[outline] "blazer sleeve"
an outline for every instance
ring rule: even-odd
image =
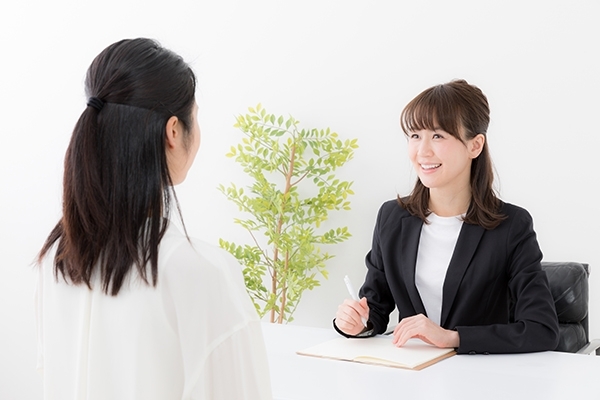
[[[380,233],[387,220],[390,206],[397,207],[397,203],[386,202],[379,210],[374,230],[371,249],[367,254],[365,258],[365,263],[367,268],[367,272],[364,284],[359,291],[359,296],[368,298],[369,314],[369,321],[373,326],[372,335],[380,334],[385,332],[389,323],[389,316],[395,307],[395,301],[393,297],[392,292],[388,284],[382,253]]]
[[[456,326],[460,339],[459,353],[518,353],[554,350],[558,343],[558,320],[546,274],[541,268],[542,254],[537,241],[530,214],[525,209],[520,209],[506,221],[510,224],[506,248],[508,252],[507,262],[508,288],[514,303],[514,320],[506,324],[495,324],[480,326]]]
[[[333,328],[340,334],[346,337],[369,337],[386,332],[389,321],[389,314],[394,310],[395,304],[391,291],[388,285],[384,269],[380,244],[380,229],[387,219],[386,204],[389,208],[390,201],[381,207],[378,213],[372,241],[372,247],[365,258],[367,269],[365,281],[359,291],[359,298],[366,297],[368,302],[369,310],[369,319],[365,331],[357,336],[348,335],[339,329],[333,319]]]

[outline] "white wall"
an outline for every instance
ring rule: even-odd
[[[598,246],[600,218],[595,206],[599,188],[597,154],[600,143],[597,120],[600,88],[598,47],[600,7],[598,1],[342,1],[319,0],[287,1],[172,1],[139,7],[128,1],[78,2],[40,1],[2,3],[0,30],[0,106],[2,141],[0,205],[4,215],[0,229],[1,274],[0,289],[0,399],[39,399],[42,385],[35,371],[35,343],[32,295],[35,278],[30,264],[60,212],[62,160],[72,127],[85,105],[82,82],[88,64],[105,46],[124,37],[154,37],[189,60],[198,74],[202,147],[187,181],[177,189],[190,234],[212,241],[243,236],[232,220],[238,211],[216,190],[217,184],[244,179],[238,165],[223,155],[241,136],[232,126],[235,116],[260,101],[270,112],[294,115],[306,127],[329,127],[345,138],[358,138],[360,147],[354,158],[338,175],[355,182],[352,211],[331,216],[331,224],[348,224],[353,239],[329,250],[337,256],[329,263],[330,279],[304,297],[294,323],[328,328],[339,302],[347,295],[342,276],[348,273],[358,287],[365,273],[363,259],[369,248],[376,212],[383,201],[410,190],[415,177],[406,159],[405,141],[397,123],[402,106],[426,87],[460,77],[484,89],[493,110],[488,139],[500,179],[500,191],[504,200],[524,206],[532,213],[546,260],[573,260],[591,263],[591,336],[600,338],[600,279],[594,268],[600,265]]]

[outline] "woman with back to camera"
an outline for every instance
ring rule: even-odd
[[[95,58],[87,72],[86,85],[88,103],[74,129],[65,159],[62,217],[49,236],[39,255],[39,280],[36,294],[38,329],[38,368],[42,369],[44,397],[48,399],[271,399],[268,367],[259,319],[246,292],[239,264],[228,253],[182,234],[169,220],[173,200],[178,205],[172,188],[184,180],[198,150],[200,139],[195,99],[196,77],[181,57],[148,39],[121,40],[109,46]]]
[[[493,169],[486,138],[489,121],[489,108],[487,99],[480,89],[461,79],[426,89],[407,105],[401,115],[401,126],[408,139],[408,155],[419,177],[411,195],[384,203],[378,213],[371,250],[366,257],[367,272],[365,281],[359,292],[360,301],[347,299],[339,306],[334,323],[336,330],[346,337],[366,337],[383,333],[387,328],[390,313],[397,307],[400,321],[393,331],[393,345],[403,346],[409,338],[417,338],[439,347],[455,347],[458,353],[515,353],[553,350],[558,342],[558,322],[546,276],[541,267],[542,254],[538,245],[531,216],[526,210],[499,200],[493,191]],[[361,317],[368,321],[365,327],[361,321]]]

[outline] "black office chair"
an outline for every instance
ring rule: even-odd
[[[559,321],[559,343],[555,351],[585,354],[593,354],[600,355],[600,340],[596,339],[590,342],[588,324],[588,309],[589,287],[588,283],[589,271],[588,264],[573,262],[542,262],[542,269],[546,272],[554,301]]]

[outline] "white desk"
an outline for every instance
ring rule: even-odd
[[[515,400],[526,399],[558,400],[573,399],[600,399],[600,356],[592,356],[552,352],[505,355],[457,355],[419,371],[415,371],[296,355],[296,351],[339,336],[333,329],[311,328],[292,325],[280,325],[264,323],[263,328],[269,358],[274,399],[280,400],[319,399],[336,400],[401,399],[405,400],[434,399],[486,400],[491,399]]]

